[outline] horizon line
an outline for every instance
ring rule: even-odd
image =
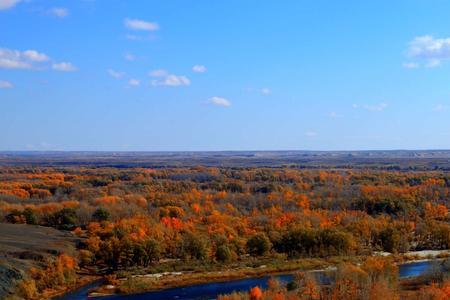
[[[446,149],[433,148],[429,149],[400,149],[357,149],[335,150],[321,150],[299,149],[289,149],[267,150],[0,150],[0,153],[20,153],[18,152],[27,153],[196,153],[213,152],[217,153],[224,152],[293,152],[398,152],[402,151],[407,152],[436,152],[441,151],[450,152],[450,148]]]

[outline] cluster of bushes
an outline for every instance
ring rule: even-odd
[[[43,269],[32,268],[28,273],[29,278],[20,282],[17,291],[18,296],[28,299],[38,299],[43,297],[42,295],[46,290],[59,288],[67,286],[71,286],[75,284],[77,280],[76,270],[78,266],[76,259],[70,256],[61,253],[54,261],[49,261]]]

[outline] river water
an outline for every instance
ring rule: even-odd
[[[266,289],[268,279],[272,277],[277,279],[282,282],[287,283],[293,279],[293,274],[284,274],[286,275],[267,276],[255,278],[248,278],[223,282],[213,283],[199,284],[183,287],[172,288],[159,291],[149,292],[140,294],[126,295],[119,295],[102,297],[97,299],[106,300],[141,300],[145,299],[152,300],[160,300],[164,299],[171,300],[205,300],[214,299],[221,294],[228,294],[234,291],[247,291],[256,285]],[[399,277],[403,278],[419,276],[432,267],[432,261],[425,261],[413,263],[403,264],[399,266]],[[97,286],[100,282],[94,282],[76,291],[65,295],[59,300],[75,300],[88,299],[87,294],[90,289]],[[327,279],[318,272],[314,272],[318,276],[318,280],[322,282]]]

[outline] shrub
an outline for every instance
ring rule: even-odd
[[[268,238],[264,233],[258,233],[250,238],[247,242],[247,249],[250,254],[254,256],[261,256],[265,254],[270,250],[272,246],[269,239]]]
[[[98,208],[93,214],[92,216],[93,220],[98,222],[107,221],[110,219],[110,215],[109,211],[104,208]]]
[[[232,255],[231,251],[227,245],[222,245],[217,248],[215,255],[216,260],[220,262],[225,263],[230,262],[232,258]]]

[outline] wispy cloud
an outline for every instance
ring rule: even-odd
[[[199,73],[203,73],[207,71],[207,68],[203,65],[194,65],[192,68],[193,72]]]
[[[408,69],[415,69],[419,67],[419,64],[414,62],[405,62],[401,65],[405,68]]]
[[[0,80],[0,89],[8,89],[13,88],[13,84],[11,82],[4,80]]]
[[[429,68],[433,68],[437,67],[441,65],[441,60],[437,59],[432,59],[428,60],[425,64],[425,67]]]
[[[149,73],[150,76],[156,78],[152,80],[151,81],[151,85],[156,86],[168,86],[172,87],[183,86],[189,86],[191,82],[190,81],[186,76],[181,75],[177,75],[171,74],[168,71],[161,69],[157,70],[154,70]]]
[[[154,70],[150,72],[149,71],[149,76],[154,77],[164,77],[169,75],[169,72],[167,70],[161,69],[157,69],[155,70]]]
[[[130,34],[126,34],[125,37],[127,40],[136,41],[152,41],[157,39],[157,36],[155,35],[150,34],[148,35],[140,35]]]
[[[59,18],[64,18],[68,16],[69,14],[69,10],[67,8],[59,7],[54,7],[49,10],[49,13]]]
[[[128,80],[128,86],[133,87],[141,86],[140,85],[140,80],[136,79],[132,79],[134,78]]]
[[[124,37],[129,40],[136,41],[142,40],[142,37],[130,34],[128,34]]]
[[[434,107],[433,106],[433,111],[440,112],[446,111],[450,109],[450,106],[449,105],[439,104],[437,105]]]
[[[29,150],[50,151],[63,151],[64,149],[56,145],[48,143],[44,141],[37,144],[27,144],[25,147]]]
[[[123,72],[116,71],[112,69],[108,69],[107,72],[111,77],[115,78],[119,79],[117,78],[121,78],[126,74]]]
[[[260,88],[249,87],[245,89],[248,92],[255,93],[259,93],[263,95],[268,95],[272,93],[272,90],[270,88],[266,87]]]
[[[22,0],[0,0],[0,10],[4,10],[9,9],[13,7],[20,2],[22,2]]]
[[[128,61],[134,61],[136,58],[133,54],[129,53],[127,53],[124,55],[124,59]]]
[[[450,38],[435,38],[429,34],[424,36],[419,36],[413,39],[409,44],[406,53],[408,57],[416,59],[423,62],[424,66],[430,68],[436,67],[440,65],[442,61],[450,59]],[[418,68],[419,64],[415,61],[415,63]],[[411,66],[414,65],[410,62]]]
[[[267,95],[271,93],[271,89],[267,88],[263,88],[259,91],[264,95]]]
[[[215,96],[210,98],[209,98],[207,102],[209,104],[217,106],[227,107],[231,106],[231,102],[227,99],[222,97]]]
[[[343,115],[333,111],[334,112],[329,112],[327,115],[327,117],[332,118],[342,118],[343,116]]]
[[[187,77],[170,74],[168,76],[163,78],[164,79],[156,80],[152,80],[151,83],[154,86],[170,86],[174,87],[179,86],[188,86],[190,85],[190,81]]]
[[[68,62],[61,62],[59,63],[54,63],[52,66],[53,69],[57,71],[66,72],[73,72],[77,70],[77,69],[72,63]]]
[[[316,137],[318,135],[317,132],[311,131],[309,131],[305,133],[305,136],[312,138],[312,137]]]
[[[358,109],[363,109],[365,110],[377,112],[385,110],[388,106],[388,104],[383,102],[384,103],[372,104],[353,104],[353,108]]]
[[[137,19],[133,19],[125,18],[124,23],[125,27],[132,30],[151,31],[155,31],[159,29],[159,25],[158,24],[154,22],[150,22],[142,20]]]

